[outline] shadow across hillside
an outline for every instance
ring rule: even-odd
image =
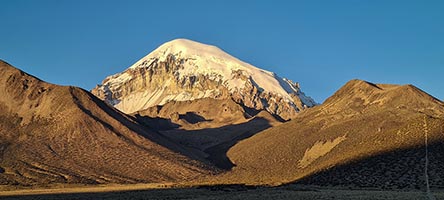
[[[207,129],[199,130],[204,132],[211,131],[220,131],[229,130],[235,132],[237,132],[237,136],[230,140],[216,145],[209,148],[204,151],[209,154],[208,160],[210,161],[218,167],[222,169],[229,170],[235,166],[227,156],[227,153],[230,148],[239,142],[252,136],[259,132],[271,127],[271,126],[268,120],[264,118],[259,117],[245,123],[233,125],[224,126],[219,128],[213,129]]]
[[[168,130],[179,128],[181,127],[180,125],[175,123],[170,119],[158,117],[154,117],[142,116],[139,114],[135,114],[137,115],[134,115],[136,121],[137,121],[144,126],[151,128],[157,131]]]
[[[202,116],[197,114],[193,112],[187,112],[184,114],[179,114],[179,119],[182,119],[186,121],[191,124],[196,124],[200,122],[209,122],[213,120],[208,120],[203,117]]]
[[[141,124],[152,129],[159,131],[160,134],[168,138],[172,141],[185,147],[202,152],[203,152],[209,156],[201,158],[212,163],[217,167],[221,169],[228,170],[234,166],[226,154],[229,149],[240,141],[250,137],[261,131],[271,127],[271,123],[268,119],[260,117],[256,117],[244,123],[228,125],[214,128],[204,128],[192,130],[188,130],[180,128],[180,125],[173,123],[170,119],[160,118],[154,118],[145,116],[135,115],[136,120]],[[196,120],[201,122],[200,118],[195,115],[189,115],[188,117],[195,119],[187,119],[191,121]]]
[[[136,121],[134,117],[127,115],[112,107],[107,104],[92,94],[82,89],[75,89],[74,87],[70,87],[70,92],[74,99],[78,107],[85,113],[104,125],[106,127],[120,136],[124,136],[118,132],[110,125],[106,123],[88,109],[84,102],[89,102],[82,99],[87,96],[94,104],[111,117],[118,121],[124,125],[132,131],[133,131],[155,143],[175,152],[183,155],[188,157],[192,159],[197,159],[197,157],[191,153],[182,148],[166,137],[160,134],[150,127],[150,129],[146,130],[146,126]],[[141,148],[145,147],[133,143]],[[173,123],[172,126],[178,125]],[[83,91],[83,93],[79,91]]]
[[[425,178],[425,146],[419,146],[410,148],[401,149],[357,160],[341,165],[335,166],[327,170],[315,173],[293,183],[299,184],[310,185],[344,187],[348,187],[352,189],[362,189],[367,188],[384,189],[425,190],[426,185]],[[429,160],[428,171],[430,187],[444,189],[444,153],[444,141],[439,141],[428,145],[428,156]]]

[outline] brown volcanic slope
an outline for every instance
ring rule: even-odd
[[[303,183],[325,185],[341,185],[365,187],[404,188],[423,188],[425,184],[424,168],[425,164],[426,136],[427,134],[429,165],[428,167],[431,187],[444,187],[444,181],[444,135],[443,131],[444,123],[444,107],[442,102],[425,93],[412,85],[396,85],[374,84],[359,80],[354,80],[349,82],[321,105],[305,111],[291,121],[282,125],[268,129],[240,142],[228,151],[228,157],[237,166],[221,177],[222,182],[240,182],[252,184],[276,184],[292,182],[299,180]]]
[[[209,172],[202,163],[190,159],[176,152],[185,151],[158,134],[147,130],[143,127],[137,124],[130,118],[107,105],[88,92],[75,87],[53,85],[42,81],[11,66],[1,60],[0,68],[0,184],[27,185],[32,185],[52,183],[122,183],[179,181],[190,179]]]

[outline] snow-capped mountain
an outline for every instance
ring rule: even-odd
[[[259,110],[266,110],[285,119],[289,119],[302,109],[316,105],[315,101],[300,90],[299,84],[278,76],[274,73],[255,67],[236,58],[216,47],[185,39],[176,39],[162,45],[123,72],[107,77],[102,83],[92,90],[93,94],[126,113],[131,113],[158,105],[162,105],[170,101],[185,101],[206,98],[223,99],[230,98],[247,107]]]

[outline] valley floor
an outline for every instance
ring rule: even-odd
[[[0,192],[0,199],[42,199],[49,200],[82,199],[107,199],[111,200],[116,199],[228,199],[232,200],[237,199],[271,199],[275,200],[282,199],[338,199],[349,200],[358,199],[362,200],[371,199],[377,199],[381,200],[390,199],[413,199],[418,200],[422,199],[426,200],[429,199],[424,191],[392,191],[370,190],[356,190],[320,187],[312,187],[296,185],[273,187],[235,186],[205,186],[190,188],[168,188],[168,185],[152,185],[141,184],[137,185],[132,185],[86,187],[30,190],[17,190]],[[433,197],[438,200],[444,199],[444,190],[432,190]]]

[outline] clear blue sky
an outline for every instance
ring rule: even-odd
[[[0,0],[0,58],[44,80],[57,84],[78,86],[90,90],[108,75],[120,72],[163,43],[176,38],[186,38],[218,46],[234,56],[258,67],[273,71],[279,75],[300,82],[303,91],[319,102],[323,101],[349,80],[357,78],[375,82],[403,84],[411,83],[442,100],[444,95],[444,1],[375,0],[325,1],[308,0],[304,1],[192,1],[171,1],[55,0]]]

